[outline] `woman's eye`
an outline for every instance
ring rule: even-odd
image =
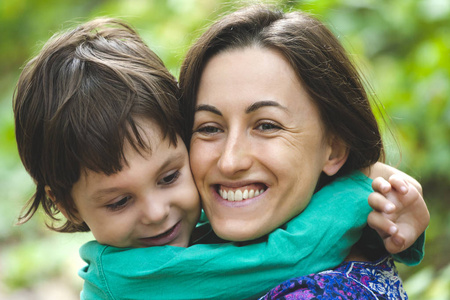
[[[174,182],[178,179],[180,175],[180,171],[178,170],[170,174],[170,175],[163,177],[159,183],[163,185],[168,185]]]
[[[118,201],[111,204],[105,206],[110,210],[115,211],[116,211],[121,209],[125,207],[128,203],[131,197],[129,196],[121,198],[119,201]]]
[[[197,132],[209,135],[212,134],[214,134],[220,132],[220,129],[214,126],[203,126],[196,130],[196,132]]]
[[[276,124],[272,122],[263,122],[265,123],[260,123],[257,127],[258,130],[265,131],[271,131],[281,129],[281,127]]]

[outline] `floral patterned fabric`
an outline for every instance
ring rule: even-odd
[[[284,282],[267,293],[261,300],[276,299],[340,299],[387,299],[391,300],[404,299],[408,299],[407,295],[403,288],[402,282],[397,272],[393,259],[389,256],[381,259],[375,262],[347,262],[343,263],[334,269],[292,279]]]

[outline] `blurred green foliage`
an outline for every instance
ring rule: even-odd
[[[341,40],[361,69],[378,100],[389,115],[388,124],[396,138],[387,138],[388,161],[419,180],[422,185],[432,218],[427,232],[426,255],[423,263],[416,267],[399,266],[411,299],[450,299],[450,155],[450,2],[446,0],[309,0],[305,1],[270,1],[287,9],[302,9],[315,15],[329,26]],[[177,76],[180,64],[190,44],[217,17],[236,7],[238,3],[220,0],[124,0],[17,0],[13,1],[0,1],[0,27],[2,31],[0,50],[0,187],[4,195],[0,204],[0,298],[20,294],[21,290],[37,289],[40,283],[62,276],[76,299],[82,281],[76,277],[76,270],[84,264],[77,257],[78,247],[91,236],[87,234],[66,235],[53,233],[46,229],[43,215],[38,215],[26,225],[14,226],[22,206],[33,193],[33,184],[21,165],[16,150],[11,102],[14,88],[23,65],[31,56],[35,55],[52,34],[75,23],[85,21],[97,16],[109,16],[123,18],[133,25],[152,49],[162,58],[168,68]]]

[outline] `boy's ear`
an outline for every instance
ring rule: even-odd
[[[65,218],[75,224],[80,224],[83,222],[79,216],[77,211],[71,214],[69,214],[66,210],[57,200],[54,194],[51,189],[47,184],[45,187],[45,191],[46,195],[57,207],[59,211],[63,214]]]
[[[335,175],[345,163],[347,159],[349,154],[349,150],[346,144],[340,139],[332,135],[329,140],[329,146],[328,144],[329,149],[327,161],[325,163],[322,171],[329,176]]]

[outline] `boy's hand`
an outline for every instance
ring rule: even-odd
[[[425,230],[428,225],[430,218],[428,210],[424,200],[421,194],[421,186],[419,191],[416,186],[417,181],[408,182],[409,176],[403,176],[403,174],[395,174],[390,176],[388,182],[380,176],[373,180],[372,186],[375,191],[368,196],[369,204],[374,210],[369,214],[368,221],[369,226],[376,230],[383,240],[387,251],[393,254],[400,252],[411,246],[416,240]]]

